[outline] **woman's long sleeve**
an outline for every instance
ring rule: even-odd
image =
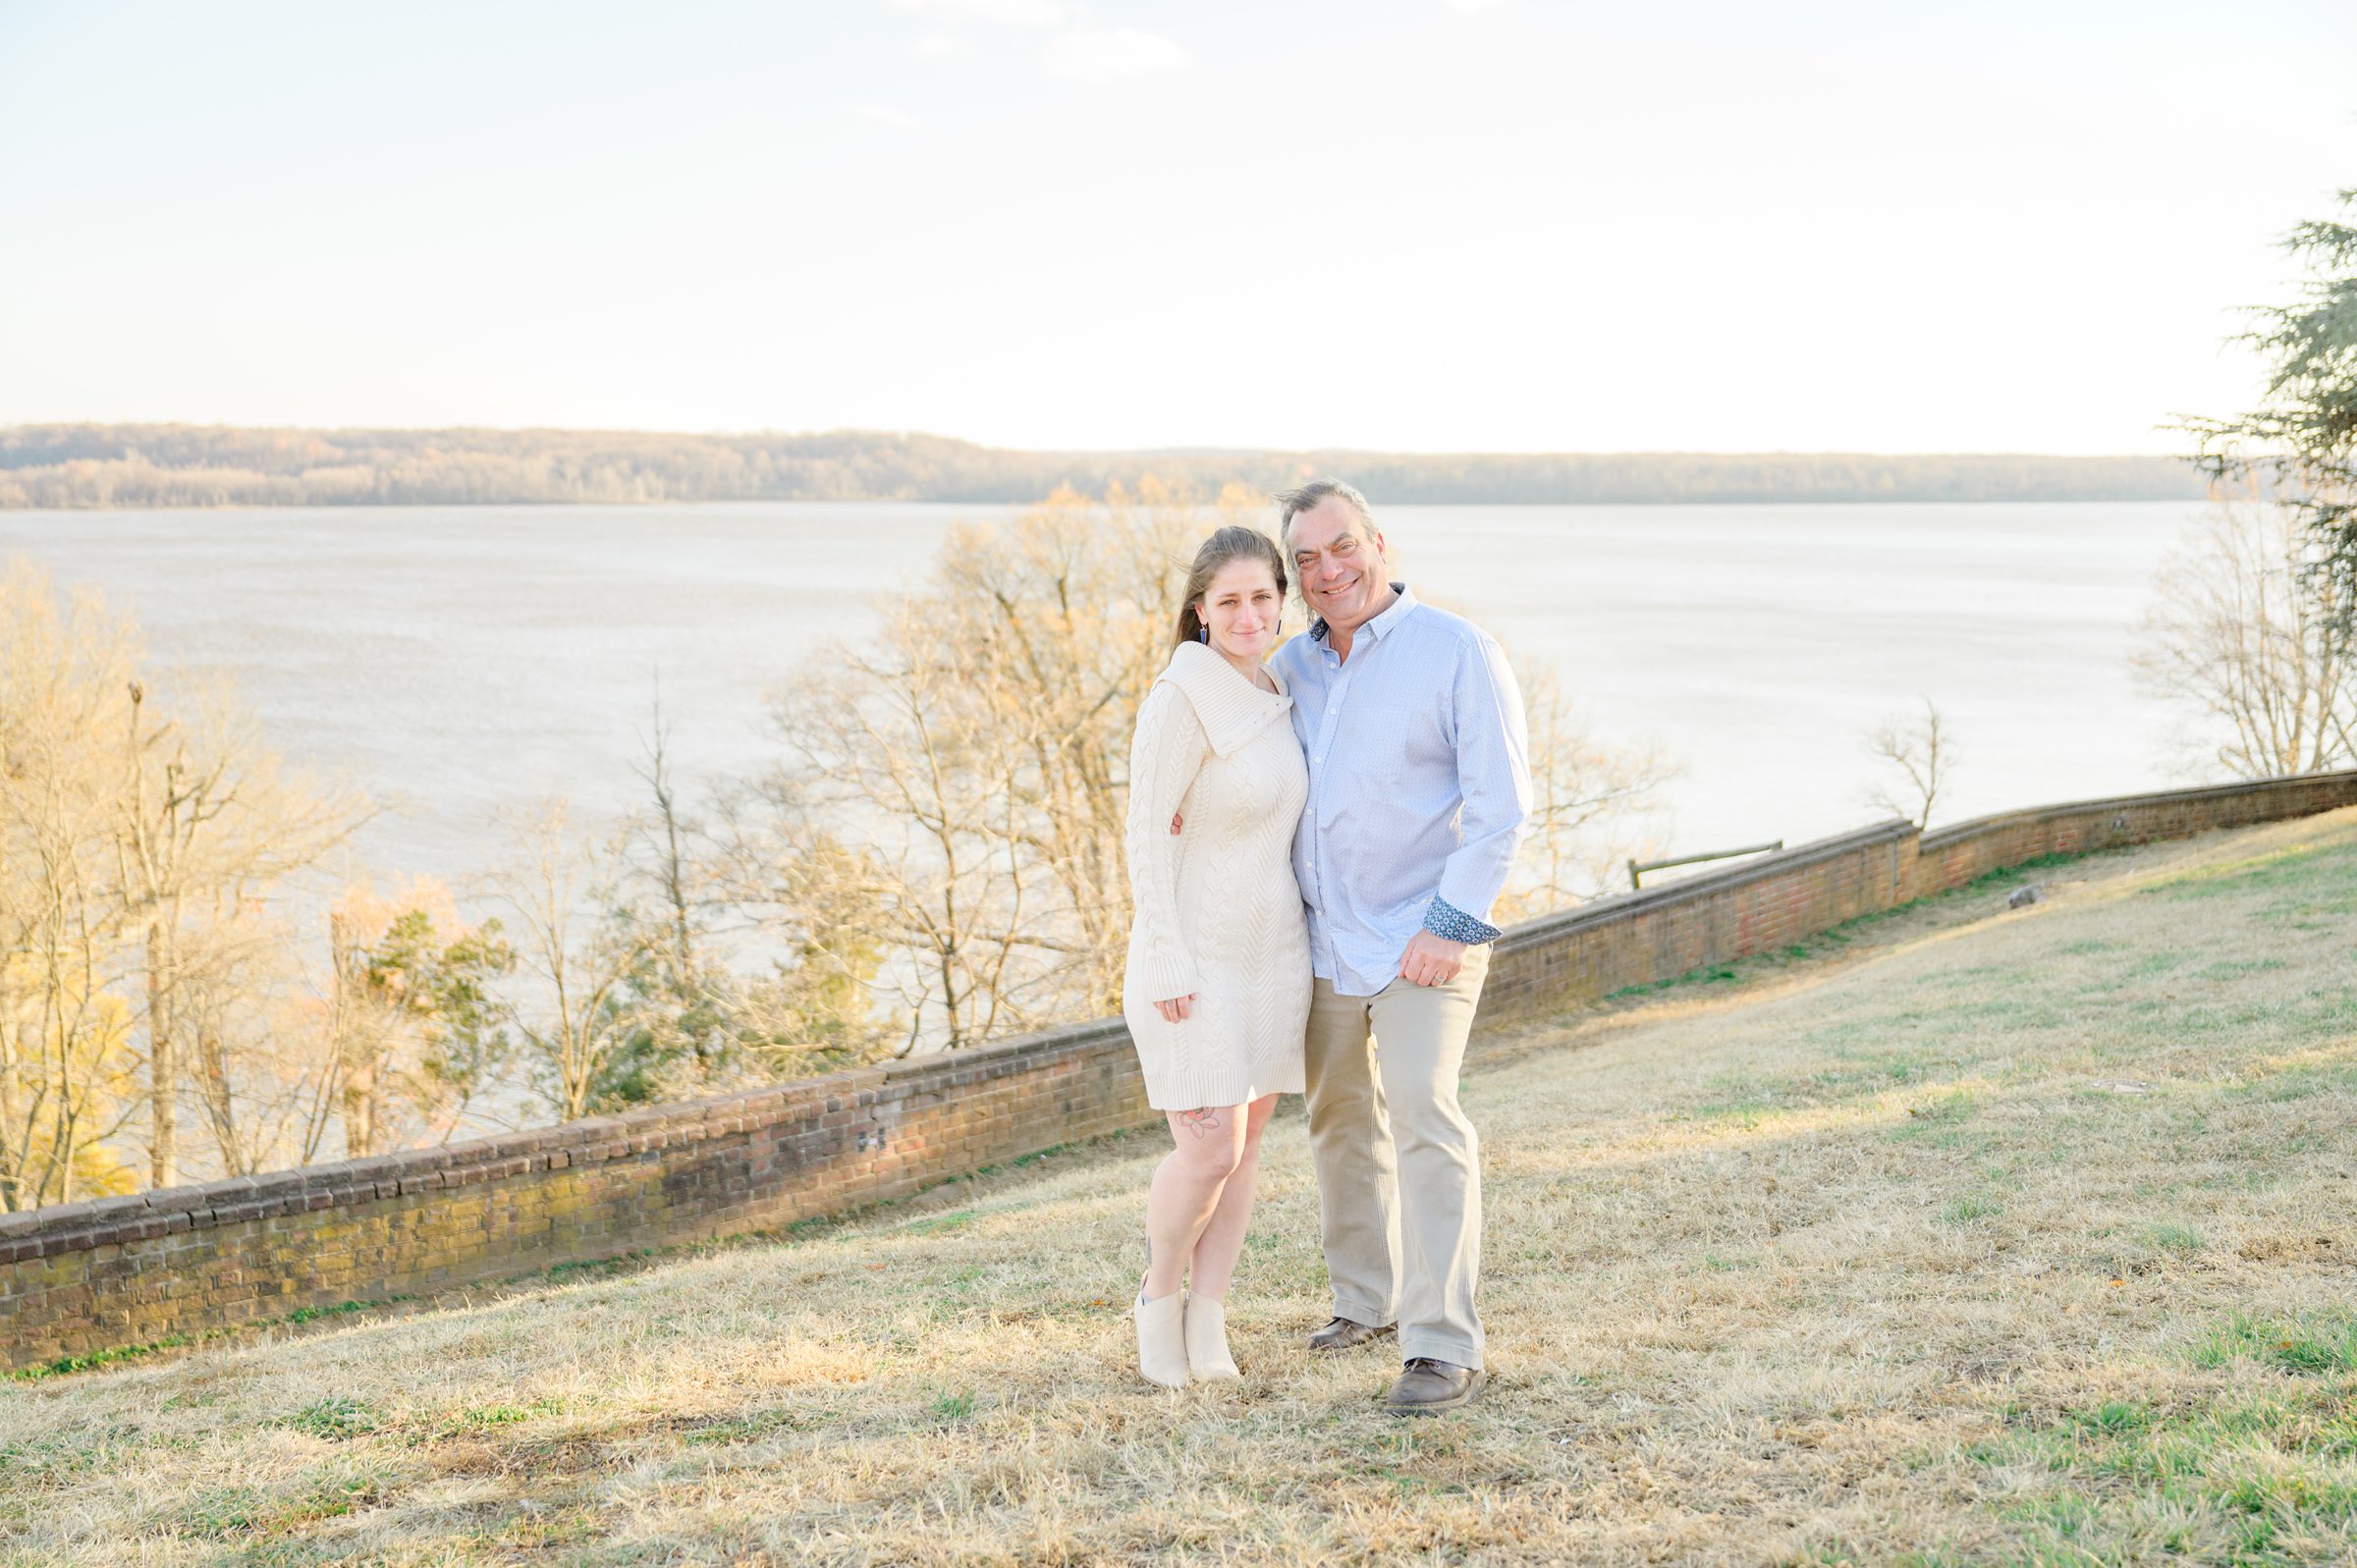
[[[1188,700],[1174,685],[1162,681],[1151,690],[1140,709],[1130,762],[1130,788],[1124,838],[1132,893],[1131,973],[1149,1002],[1190,996],[1198,992],[1198,974],[1185,938],[1178,902],[1178,872],[1183,839],[1170,832],[1170,824],[1209,753],[1208,741]]]

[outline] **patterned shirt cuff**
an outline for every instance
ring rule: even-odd
[[[1475,919],[1436,896],[1429,907],[1424,922],[1424,929],[1447,940],[1475,945],[1493,942],[1503,935],[1502,930]]]

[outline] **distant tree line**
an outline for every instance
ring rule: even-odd
[[[1233,482],[1264,493],[1321,472],[1344,472],[1380,504],[1472,504],[2122,501],[2199,499],[2202,480],[2185,462],[2164,458],[2008,455],[1714,454],[1393,454],[1358,452],[1184,451],[1069,453],[1006,451],[927,434],[877,432],[724,435],[547,430],[311,430],[74,424],[0,428],[0,508],[56,508],[683,502],[742,500],[1027,503],[1065,486],[1091,495],[1152,477],[1207,496]]]

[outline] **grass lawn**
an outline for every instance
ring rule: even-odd
[[[2357,812],[2040,869],[2048,899],[2013,913],[1993,885],[1855,928],[1805,952],[1525,1025],[1488,1042],[1464,1095],[1484,1140],[1491,1388],[1461,1415],[1409,1424],[1377,1408],[1397,1365],[1385,1344],[1312,1364],[1298,1346],[1326,1315],[1313,1185],[1297,1108],[1273,1128],[1258,1222],[1229,1308],[1244,1383],[1163,1394],[1134,1379],[1127,1319],[1153,1138],[1124,1138],[812,1233],[218,1343],[177,1359],[0,1384],[0,1564],[642,1564],[1207,1562],[2353,1563],[2357,1540]]]

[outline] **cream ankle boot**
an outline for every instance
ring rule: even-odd
[[[1148,1301],[1141,1291],[1134,1307],[1140,1370],[1146,1380],[1167,1388],[1182,1387],[1188,1380],[1188,1349],[1184,1319],[1186,1297],[1183,1289],[1175,1289],[1163,1298]]]
[[[1225,1330],[1224,1303],[1220,1300],[1189,1295],[1184,1316],[1184,1336],[1186,1357],[1191,1376],[1200,1380],[1211,1381],[1239,1379],[1241,1375],[1229,1350]]]

